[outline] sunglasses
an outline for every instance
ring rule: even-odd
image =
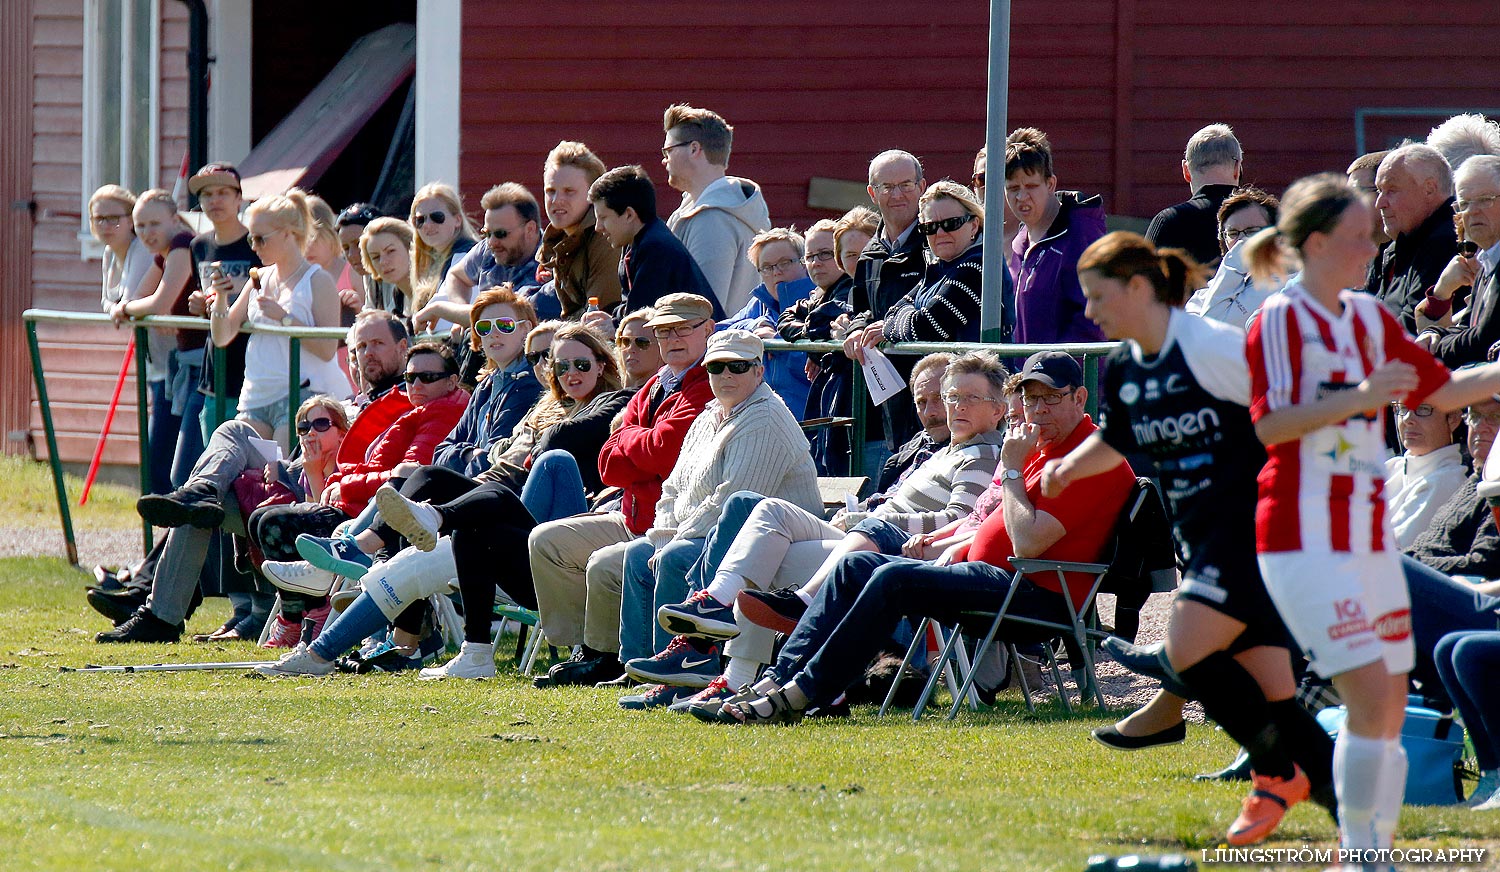
[[[645,337],[622,337],[616,337],[615,344],[622,349],[628,349],[633,344],[638,350],[645,350],[651,347],[653,343],[653,339]]]
[[[981,172],[975,173],[972,178],[972,185],[977,188],[978,187],[986,187],[986,173],[982,171]]]
[[[722,374],[727,368],[729,372],[737,375],[746,373],[754,366],[758,365],[761,361],[716,361],[705,364],[705,369],[712,375]]]
[[[248,234],[248,241],[252,248],[258,248],[264,245],[272,234],[266,234],[262,235],[256,234]],[[273,233],[279,231],[273,231]]]
[[[481,337],[487,337],[494,329],[503,334],[510,334],[514,332],[520,322],[518,319],[507,317],[492,319],[482,319],[474,322],[473,327],[476,334]]]
[[[417,228],[422,228],[429,219],[436,225],[443,225],[447,217],[445,213],[441,211],[434,211],[425,215],[421,214],[415,215],[412,220],[412,224]]]
[[[409,386],[419,381],[425,384],[433,384],[441,381],[449,377],[454,374],[446,371],[411,371],[403,374],[403,379]]]
[[[525,353],[525,358],[530,366],[534,367],[549,356],[550,350],[543,350]]]
[[[920,222],[916,225],[917,232],[922,235],[930,237],[940,232],[955,232],[969,222],[974,220],[975,216],[969,212],[962,215],[934,221]]]
[[[558,376],[564,375],[571,369],[575,369],[580,373],[588,373],[593,367],[594,361],[587,358],[578,358],[570,360],[564,359],[554,360],[552,365],[554,373]]]
[[[321,433],[330,430],[334,425],[332,418],[319,418],[317,419],[304,420],[297,423],[296,430],[299,435],[307,435],[313,431]]]
[[[507,238],[513,232],[506,229],[486,230],[482,229],[480,232],[480,240],[492,239],[496,241],[501,241]],[[442,213],[433,213],[437,215]]]
[[[1458,250],[1461,256],[1468,258],[1476,256],[1479,251],[1479,245],[1471,240],[1466,240],[1458,243]]]

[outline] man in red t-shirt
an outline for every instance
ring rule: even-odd
[[[858,677],[903,616],[925,615],[948,621],[964,610],[998,611],[1013,583],[1019,585],[1008,609],[1011,614],[1061,622],[1069,620],[1056,575],[1016,581],[1009,556],[1091,562],[1100,558],[1136,478],[1127,463],[1077,483],[1055,498],[1041,496],[1041,471],[1047,460],[1064,456],[1097,429],[1086,413],[1087,392],[1078,362],[1062,352],[1041,352],[1028,359],[1020,372],[1025,423],[1007,431],[996,481],[1002,490],[1001,505],[979,525],[968,548],[958,550],[950,566],[868,552],[848,554],[821,589],[783,648],[777,662],[756,687],[761,697],[725,707],[724,714],[748,722],[786,721],[786,714],[829,703]],[[1088,577],[1069,577],[1068,586],[1076,602],[1087,591]]]

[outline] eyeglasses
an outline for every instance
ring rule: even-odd
[[[419,381],[425,384],[433,384],[441,381],[455,374],[445,371],[409,371],[403,374],[403,379],[409,386]]]
[[[121,214],[119,215],[95,215],[91,217],[93,224],[100,226],[107,226],[111,227],[119,225],[127,215]]]
[[[661,149],[661,154],[664,159],[668,158],[672,150],[681,147],[690,145],[696,140],[689,140],[682,142],[676,143],[666,146]]]
[[[787,259],[774,263],[764,265],[757,268],[758,272],[765,277],[792,268],[796,265],[797,261],[792,259]]]
[[[721,375],[727,368],[730,373],[738,375],[747,373],[753,366],[760,365],[760,361],[717,361],[704,364],[705,368],[710,375]]]
[[[1483,424],[1494,426],[1500,426],[1500,413],[1477,413],[1471,410],[1465,413],[1464,418],[1465,422],[1471,427]]]
[[[908,194],[913,193],[917,190],[917,182],[914,180],[907,180],[901,182],[892,184],[886,183],[876,184],[871,186],[876,193],[883,196],[887,196],[899,190],[902,193]]]
[[[425,215],[419,213],[414,216],[411,223],[417,228],[422,228],[429,219],[436,225],[442,225],[446,222],[447,216],[443,211],[434,211]]]
[[[982,171],[974,174],[972,178],[972,186],[976,188],[985,187],[986,185],[986,173]]]
[[[708,319],[704,319],[691,324],[683,324],[671,326],[661,326],[653,328],[652,333],[658,339],[665,339],[674,336],[680,338],[684,338],[691,335],[696,329],[706,323]]]
[[[278,231],[272,231],[272,233],[264,234],[248,234],[248,241],[252,248],[258,248],[264,245],[271,235]]]
[[[654,341],[653,339],[646,337],[629,337],[621,336],[616,338],[615,343],[620,349],[628,349],[633,345],[640,350],[645,350],[651,347]]]
[[[1225,239],[1231,242],[1239,241],[1247,239],[1264,230],[1267,226],[1265,225],[1240,228],[1224,228],[1222,232]]]
[[[1022,408],[1033,409],[1044,404],[1048,406],[1056,406],[1072,395],[1072,390],[1053,393],[1028,395],[1022,395]]]
[[[315,430],[320,433],[325,432],[332,428],[334,425],[333,419],[327,417],[323,418],[304,420],[297,423],[296,428],[296,432],[300,435],[307,435]]]
[[[1391,407],[1393,414],[1397,417],[1404,417],[1410,415],[1414,415],[1419,418],[1427,418],[1432,416],[1435,412],[1434,407],[1428,404],[1422,404],[1416,407],[1407,407],[1400,403],[1392,403]]]
[[[552,366],[554,373],[559,377],[565,375],[570,369],[574,369],[581,373],[587,373],[594,367],[594,361],[588,358],[577,358],[573,359],[558,359],[553,361]]]
[[[952,233],[975,219],[975,215],[966,212],[965,214],[938,220],[917,223],[916,228],[920,235],[929,237],[941,232]]]
[[[550,349],[535,351],[525,353],[525,358],[530,366],[535,367],[543,360],[547,358],[550,353]]]
[[[815,263],[832,261],[837,257],[836,252],[830,249],[824,249],[814,252],[808,252],[803,258],[803,262],[809,265]]]
[[[482,319],[474,322],[473,329],[478,336],[485,337],[495,330],[503,334],[513,334],[521,321],[517,319],[508,317],[492,319]]]
[[[1457,200],[1454,204],[1454,211],[1460,213],[1464,213],[1476,208],[1486,208],[1500,199],[1500,195],[1489,195],[1474,198],[1470,200]]]
[[[986,402],[998,402],[994,397],[975,394],[961,394],[955,391],[949,391],[942,394],[942,399],[945,405],[957,407],[961,405],[968,406]]]

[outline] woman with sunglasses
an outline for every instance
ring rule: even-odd
[[[937,341],[977,342],[980,338],[979,326],[984,208],[974,198],[970,190],[954,182],[945,180],[933,184],[920,196],[918,220],[915,231],[925,237],[930,255],[922,281],[887,312],[882,325],[883,338],[890,342]]]
[[[231,305],[226,294],[215,294],[210,314],[214,343],[226,346],[246,323],[260,325],[340,327],[340,299],[333,277],[303,256],[314,225],[306,193],[295,188],[284,194],[258,200],[245,212],[250,242],[264,265]],[[255,332],[250,336],[246,349],[244,382],[239,395],[238,419],[250,423],[262,437],[285,443],[288,433],[288,381],[290,342],[287,337]],[[304,339],[300,344],[301,393],[347,397],[353,391],[338,359],[338,339]]]
[[[623,367],[625,387],[635,389],[642,386],[662,368],[663,362],[658,344],[646,322],[655,316],[655,308],[646,307],[627,314],[620,323],[615,335],[615,344]]]
[[[461,198],[452,186],[442,183],[429,183],[417,191],[412,204],[408,220],[415,233],[413,248],[413,313],[423,309],[433,298],[452,265],[477,244],[478,232],[472,221],[464,212]]]
[[[397,316],[410,328],[411,315],[416,310],[412,303],[413,287],[412,250],[414,235],[409,224],[396,218],[382,217],[373,220],[366,225],[359,238],[360,256],[366,271],[383,287],[380,301],[369,300],[366,306],[384,309]]]

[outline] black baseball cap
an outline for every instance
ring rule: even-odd
[[[222,162],[214,162],[206,165],[200,169],[189,179],[188,186],[191,193],[195,196],[199,195],[204,188],[213,185],[232,187],[236,190],[241,190],[241,175],[234,165]]]
[[[1083,371],[1076,359],[1068,353],[1060,351],[1042,351],[1032,355],[1026,360],[1020,371],[1020,382],[1036,381],[1055,389],[1073,390],[1083,385]]]

